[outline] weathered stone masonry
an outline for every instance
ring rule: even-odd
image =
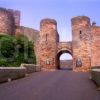
[[[3,8],[1,8],[0,11],[0,33],[3,33],[1,34],[5,33],[10,34],[14,33],[15,29],[15,27],[14,23],[15,25],[14,21],[14,17],[12,13]]]
[[[100,58],[99,60],[100,52],[100,44],[99,46],[100,40],[100,27],[93,24],[91,26],[90,18],[89,18],[85,16],[79,16],[71,19],[72,31],[72,41],[68,42],[59,42],[59,35],[57,31],[57,24],[55,20],[51,19],[45,19],[41,21],[40,28],[40,37],[38,43],[38,47],[36,48],[39,48],[37,53],[38,55],[38,63],[43,66],[42,67],[43,70],[55,70],[60,68],[60,63],[59,59],[60,55],[66,52],[67,53],[71,54],[73,58],[73,70],[78,71],[87,71],[91,67],[95,66],[99,66],[100,64]]]
[[[34,29],[23,26],[20,26],[20,11],[16,10],[1,8],[0,9],[0,33],[5,34],[3,35],[8,35],[6,34],[11,35],[17,35],[15,36],[26,35],[24,36],[28,37],[28,39],[34,42],[35,42],[39,35],[39,31],[38,31]]]
[[[85,16],[78,16],[71,19],[72,35],[72,41],[64,42],[59,42],[59,35],[57,31],[57,22],[53,19],[45,19],[41,20],[40,25],[40,32],[31,28],[20,26],[20,12],[9,9],[0,8],[0,33],[19,36],[21,35],[25,35],[29,40],[34,42],[35,44],[35,49],[37,61],[38,64],[41,65],[42,70],[55,70],[60,68],[60,61],[59,59],[61,54],[66,53],[70,53],[68,54],[72,55],[73,61],[73,70],[77,71],[81,71],[85,70],[86,71],[91,67],[100,65],[100,43],[100,26],[96,26],[95,23],[91,24],[90,20],[91,19]]]

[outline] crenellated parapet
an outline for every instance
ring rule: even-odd
[[[2,8],[0,8],[0,33],[3,34],[7,34],[11,35],[14,34],[15,30],[15,26],[14,17],[12,13],[6,9]]]
[[[21,16],[20,11],[11,9],[8,9],[8,11],[12,13],[14,18],[15,26],[20,26],[20,18]]]
[[[13,35],[18,36],[23,35],[27,37],[30,41],[36,42],[39,36],[39,31],[36,30],[28,27],[20,26],[20,11],[11,9],[1,8],[0,9],[0,34],[9,35]]]

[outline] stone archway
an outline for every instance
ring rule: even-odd
[[[95,59],[95,56],[93,56],[92,47],[91,49],[92,41],[92,34],[94,33],[91,33],[90,20],[88,17],[84,16],[79,16],[71,19],[72,31],[72,41],[63,42],[59,42],[59,35],[57,29],[57,24],[56,20],[52,19],[45,19],[41,20],[40,25],[40,29],[38,41],[36,41],[36,51],[37,61],[40,66],[41,64],[41,70],[45,71],[46,70],[57,70],[55,69],[59,68],[59,59],[60,55],[64,53],[64,52],[67,53],[71,54],[73,59],[73,70],[83,71],[83,69],[85,70],[89,70],[91,66],[91,64],[94,65],[91,62],[91,56],[92,58],[94,57]],[[79,69],[77,65],[79,60],[80,59],[82,65]],[[96,62],[96,64],[98,63],[99,65],[99,62]],[[95,47],[94,44],[93,46]]]
[[[72,56],[72,53],[70,51],[66,50],[62,50],[58,52],[57,55],[57,69],[61,69],[60,64],[60,56],[65,53],[70,54]],[[71,66],[68,67],[71,67],[73,68],[73,57],[72,57],[72,61]]]

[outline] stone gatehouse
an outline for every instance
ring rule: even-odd
[[[40,32],[39,36],[40,36],[38,41],[36,45],[37,51],[37,55],[38,63],[43,66],[42,67],[43,70],[52,70],[59,69],[60,64],[60,60],[59,59],[60,55],[64,53],[68,53],[72,56],[73,60],[73,70],[87,70],[92,66],[96,66],[100,65],[100,45],[100,27],[95,25],[95,23],[93,23],[91,24],[90,20],[91,19],[85,16],[78,16],[71,19],[72,35],[72,41],[64,42],[59,42],[59,35],[57,31],[57,22],[53,19],[43,19],[40,23]]]
[[[68,53],[72,56],[73,60],[73,70],[77,70],[80,71],[84,69],[84,70],[88,70],[91,67],[100,65],[100,43],[100,26],[96,26],[96,25],[93,21],[92,25],[89,17],[85,16],[80,16],[74,17],[71,19],[72,35],[72,41],[64,42],[60,42],[59,39],[59,34],[57,30],[57,22],[53,19],[45,19],[41,20],[40,25],[40,31],[34,30],[34,29],[22,26],[20,26],[20,13],[19,11],[15,11],[10,9],[0,8],[0,33],[18,36],[18,35],[22,35],[22,34],[28,37],[31,42],[32,40],[35,44],[35,49],[37,61],[37,64],[41,65],[42,70],[55,70],[60,68],[60,55],[64,53]],[[68,34],[67,32],[66,34]]]

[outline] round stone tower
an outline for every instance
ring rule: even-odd
[[[38,57],[39,55],[38,60],[39,58],[39,63],[42,67],[42,70],[55,70],[57,66],[56,65],[56,59],[57,47],[58,37],[57,26],[57,22],[53,19],[43,19],[40,23],[40,35],[38,48],[39,52]]]
[[[7,10],[3,8],[0,8],[0,34],[10,34],[10,35],[14,34],[15,24],[13,14]]]
[[[72,39],[76,41],[79,41],[82,34],[82,33],[87,33],[88,35],[87,31],[89,28],[91,24],[90,23],[90,18],[89,18],[85,16],[77,16],[79,17],[75,17],[71,19],[72,27],[72,37],[73,35]],[[85,32],[85,31],[86,31],[87,32]]]
[[[91,57],[90,44],[91,38],[90,40],[91,34],[91,29],[90,18],[89,18],[85,16],[77,16],[79,17],[75,17],[71,19],[72,29],[72,46],[73,50],[74,64],[75,68],[80,67],[80,68],[77,69],[84,69],[82,68],[83,66],[85,70],[86,67],[86,70],[89,66],[90,68],[90,62],[91,64],[90,57],[91,59],[90,55]],[[78,65],[79,64],[81,65]]]

